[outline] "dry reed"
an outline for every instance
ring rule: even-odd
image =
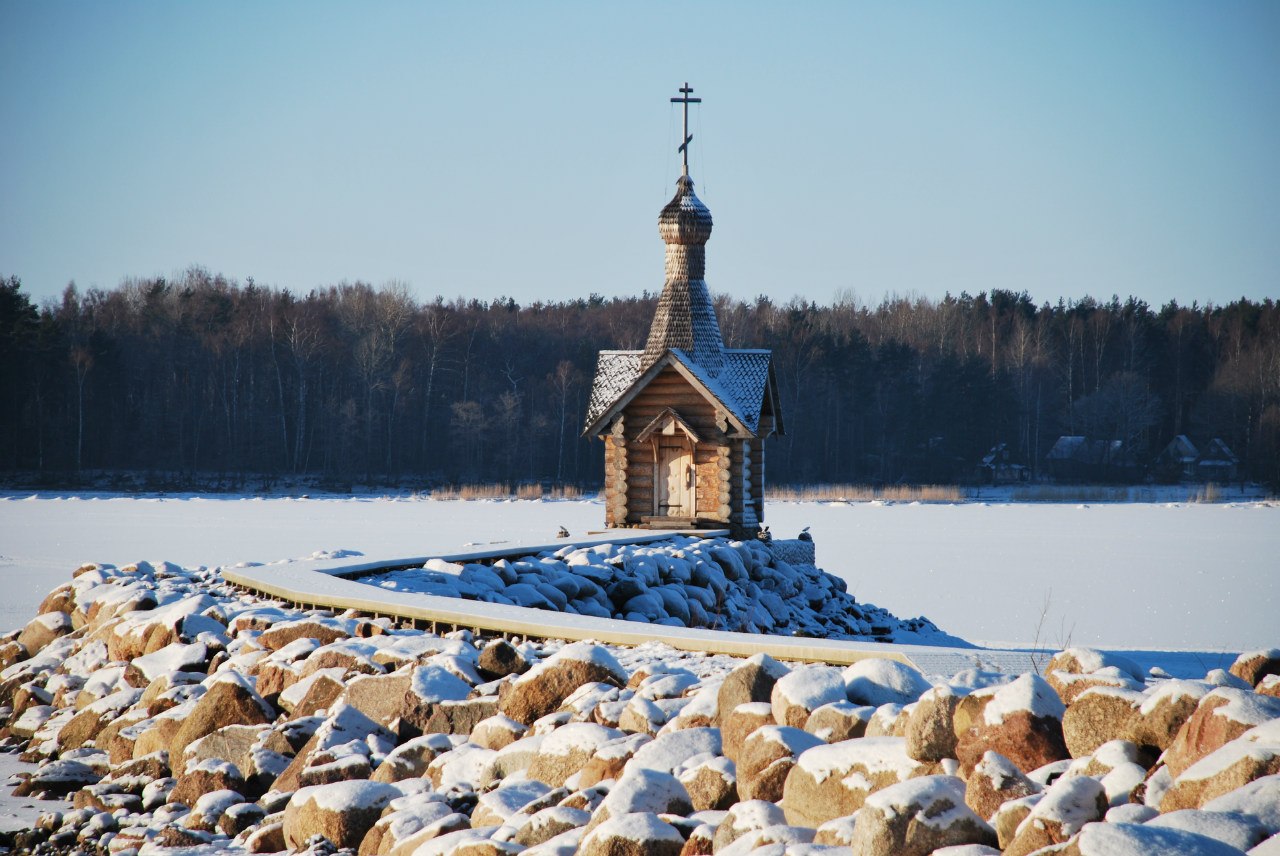
[[[508,499],[531,500],[551,499],[556,500],[579,499],[585,495],[580,487],[573,485],[555,485],[546,490],[538,483],[526,483],[513,486],[507,483],[477,484],[450,485],[433,489],[430,493],[431,498],[437,500],[501,500]]]
[[[879,487],[865,485],[836,484],[832,485],[771,485],[766,490],[767,498],[772,501],[885,501],[908,502],[960,502],[965,498],[961,488],[947,485],[894,485]]]

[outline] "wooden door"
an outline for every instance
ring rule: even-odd
[[[685,438],[663,436],[658,444],[655,479],[656,491],[656,516],[690,518],[694,517],[693,462],[692,449]]]

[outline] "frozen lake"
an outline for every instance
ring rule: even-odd
[[[1070,644],[1110,648],[1228,652],[1280,644],[1280,504],[988,504],[772,503],[766,513],[775,536],[790,537],[810,525],[823,569],[844,576],[857,599],[881,605],[903,618],[924,614],[946,631],[979,643],[1058,648]],[[0,496],[0,581],[7,595],[0,604],[0,629],[25,625],[47,591],[69,578],[73,569],[87,560],[123,564],[142,559],[210,566],[304,558],[318,551],[353,550],[373,559],[450,552],[470,543],[550,541],[561,524],[577,535],[600,526],[604,509],[595,501],[438,501],[416,498],[313,498],[50,496]]]

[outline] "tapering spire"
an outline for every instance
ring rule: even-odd
[[[693,91],[687,84],[681,90],[684,97],[670,99],[685,106],[685,139],[680,149],[684,155],[684,172],[678,180],[676,194],[659,214],[659,233],[666,245],[666,278],[641,362],[641,369],[645,370],[660,358],[667,349],[681,349],[712,376],[718,375],[724,363],[724,347],[715,312],[705,281],[705,245],[711,234],[713,224],[710,212],[694,193],[692,180],[688,174],[688,144],[692,138],[687,131],[688,103],[698,103],[702,99],[692,99],[687,96]]]

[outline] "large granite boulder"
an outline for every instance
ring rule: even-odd
[[[853,856],[927,856],[940,848],[967,845],[994,846],[997,841],[995,830],[965,804],[965,784],[953,776],[937,775],[911,779],[876,792],[867,798],[857,815],[850,847]]]

